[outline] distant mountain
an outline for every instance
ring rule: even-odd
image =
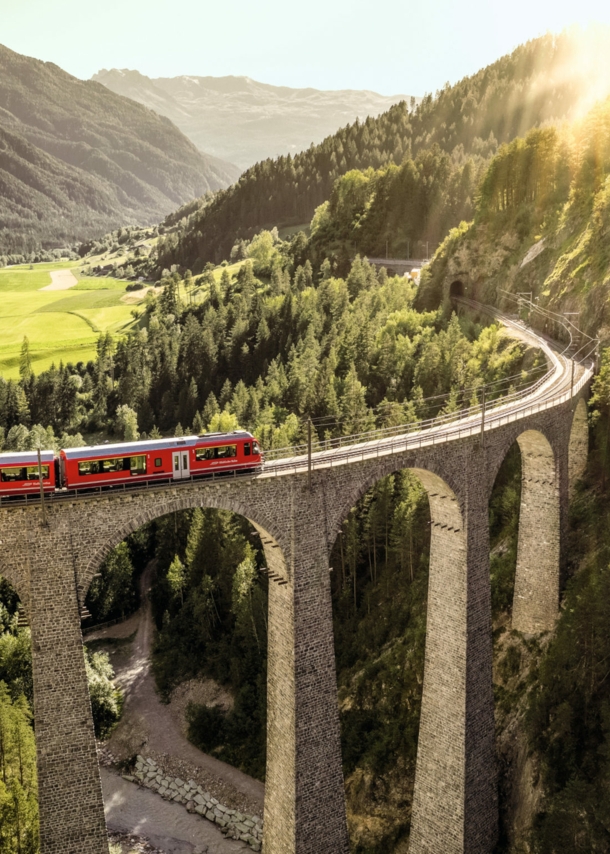
[[[201,153],[169,120],[130,100],[115,94],[96,82],[78,80],[55,65],[18,54],[0,45],[0,252],[18,252],[83,239],[128,223],[154,223],[182,203],[202,194],[229,186],[239,174],[237,167]]]
[[[267,85],[245,77],[202,77],[184,76],[152,79],[134,70],[104,69],[92,77],[114,92],[133,99],[169,118],[202,150],[236,163],[244,169],[260,160],[287,154],[295,154],[319,142],[342,126],[368,116],[377,116],[402,100],[410,101],[410,95],[385,96],[369,91],[348,90],[322,91],[311,88],[299,89]]]

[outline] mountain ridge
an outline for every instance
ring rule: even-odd
[[[55,65],[16,53],[0,44],[0,187],[0,247],[12,251],[29,251],[39,245],[51,245],[83,239],[117,226],[135,223],[152,224],[189,198],[228,186],[240,172],[235,166],[203,155],[167,118],[112,92],[97,82],[79,80]]]
[[[92,78],[113,91],[131,98],[168,117],[201,149],[246,168],[261,160],[304,150],[312,144],[316,144],[343,125],[383,112],[393,105],[405,100],[411,102],[411,96],[403,94],[384,96],[370,90],[321,90],[313,87],[297,88],[267,84],[242,75],[228,75],[221,77],[187,75],[151,78],[135,69],[100,69]]]

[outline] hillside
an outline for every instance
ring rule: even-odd
[[[79,81],[53,64],[26,57],[0,46],[0,249],[9,252],[27,251],[41,245],[61,245],[94,236],[111,228],[132,223],[153,223],[190,198],[227,186],[240,172],[233,166],[202,154],[170,121],[92,81]]]
[[[215,197],[174,216],[189,215],[189,223],[160,250],[161,267],[180,262],[195,270],[208,261],[219,261],[226,257],[237,238],[248,237],[263,226],[309,223],[315,209],[329,198],[336,179],[351,170],[382,169],[414,160],[415,189],[429,196],[442,184],[442,169],[438,177],[417,166],[417,160],[446,158],[446,170],[462,169],[473,158],[463,181],[456,181],[453,220],[443,222],[445,230],[471,214],[480,169],[477,158],[489,159],[498,145],[526,132],[532,127],[576,117],[596,96],[610,92],[608,65],[608,31],[594,32],[575,31],[533,40],[474,75],[425,98],[411,114],[403,101],[379,117],[347,126],[301,154],[261,162],[245,172],[236,184]],[[426,237],[427,222],[420,219],[410,234],[404,235],[404,250],[418,240],[439,241],[446,232],[439,228]],[[375,243],[374,250],[379,255],[382,248]]]
[[[566,532],[567,567],[560,614],[554,633],[537,643],[513,635],[506,638],[504,661],[496,660],[503,685],[496,686],[498,747],[501,773],[500,797],[503,842],[498,851],[555,854],[562,851],[604,852],[610,850],[610,837],[605,793],[610,785],[608,758],[608,713],[610,698],[607,670],[610,642],[607,611],[610,545],[608,491],[610,435],[610,350],[604,349],[590,404],[591,441],[589,469],[572,502],[570,531]],[[441,304],[449,312],[449,287],[459,280],[469,295],[503,306],[505,291],[528,293],[544,308],[571,313],[580,328],[600,337],[602,349],[610,345],[610,98],[595,105],[586,116],[568,126],[537,129],[501,148],[484,175],[474,220],[451,231],[422,277],[417,303],[420,310]]]
[[[342,126],[368,116],[377,116],[398,102],[412,100],[406,95],[384,96],[374,92],[353,90],[323,91],[311,88],[300,89],[267,85],[246,77],[181,76],[170,78],[150,78],[134,70],[122,69],[102,70],[92,77],[116,93],[129,97],[171,119],[200,149],[230,161],[245,169],[258,161],[277,156],[297,153],[319,142]]]
[[[610,98],[595,106],[582,120],[561,129],[550,127],[534,131],[501,148],[491,163],[481,185],[479,203],[473,222],[452,231],[424,274],[418,299],[420,306],[437,306],[447,294],[446,288],[451,279],[460,280],[487,302],[502,303],[502,291],[531,292],[540,305],[552,310],[579,312],[579,326],[593,335],[600,335],[606,345],[610,339],[610,301],[607,296],[610,279],[610,255],[608,240],[610,229]]]

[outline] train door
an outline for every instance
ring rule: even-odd
[[[189,451],[185,449],[183,450],[173,452],[173,479],[184,479],[190,477],[190,472]]]

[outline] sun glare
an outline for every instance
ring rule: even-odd
[[[540,88],[547,91],[551,97],[558,88],[568,86],[579,95],[569,119],[576,120],[583,117],[596,102],[606,98],[610,93],[610,25],[592,24],[585,28],[574,26],[557,37],[564,42],[556,62],[549,68],[543,64],[540,69]]]

